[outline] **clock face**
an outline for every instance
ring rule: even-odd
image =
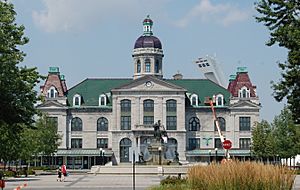
[[[145,87],[151,87],[152,86],[152,82],[151,81],[147,81],[145,85],[147,86]]]

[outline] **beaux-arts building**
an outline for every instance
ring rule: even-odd
[[[94,165],[104,164],[109,161],[118,164],[130,162],[130,150],[137,147],[139,151],[144,151],[153,135],[152,124],[160,120],[168,135],[168,142],[179,154],[179,159],[192,162],[199,161],[207,162],[211,157],[221,159],[224,154],[220,140],[214,124],[211,108],[206,101],[208,97],[213,99],[218,119],[225,138],[232,140],[232,148],[229,152],[232,156],[243,159],[250,156],[251,140],[251,129],[255,122],[259,120],[260,105],[255,86],[250,81],[246,68],[239,67],[236,75],[232,75],[227,89],[207,79],[185,79],[179,74],[174,75],[173,79],[163,79],[163,52],[162,45],[159,39],[153,35],[152,30],[153,21],[148,16],[143,22],[143,35],[138,38],[135,43],[132,56],[134,73],[133,78],[88,78],[67,90],[64,76],[60,74],[58,67],[50,67],[47,79],[41,88],[41,92],[46,100],[36,107],[45,113],[57,123],[58,133],[62,135],[61,144],[56,154],[56,162],[60,165],[64,160],[69,168],[89,168]]]

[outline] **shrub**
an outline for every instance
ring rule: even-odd
[[[228,162],[224,164],[212,164],[208,166],[195,166],[190,169],[188,173],[188,182],[192,189],[218,190],[233,189],[238,189],[257,190],[261,189],[284,190],[290,190],[292,186],[295,177],[292,171],[285,167],[279,166],[269,165],[265,165],[261,163],[249,162],[244,162],[234,161],[232,162]]]
[[[174,185],[179,184],[186,183],[186,178],[181,178],[183,179],[173,176],[168,176],[159,183],[162,185]]]

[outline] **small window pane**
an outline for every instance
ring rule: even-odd
[[[97,148],[108,148],[108,138],[98,138],[97,141]]]
[[[74,138],[75,139],[71,139],[71,148],[82,148],[82,139],[78,139]]]
[[[76,117],[72,119],[71,124],[71,131],[82,131],[82,120],[80,118]]]
[[[250,117],[240,117],[239,120],[239,125],[240,131],[250,131]]]
[[[97,131],[108,131],[108,120],[106,118],[102,117],[98,119],[97,124]]]

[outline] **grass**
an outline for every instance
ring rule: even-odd
[[[165,183],[162,181],[160,187],[154,187],[150,190],[170,190],[177,189],[181,190],[185,189],[198,190],[245,190],[243,189],[252,190],[291,190],[294,180],[295,176],[293,171],[285,167],[279,166],[269,165],[265,165],[261,163],[251,162],[245,162],[234,161],[223,164],[212,164],[208,166],[195,166],[189,169],[187,179],[183,180],[179,183]]]

